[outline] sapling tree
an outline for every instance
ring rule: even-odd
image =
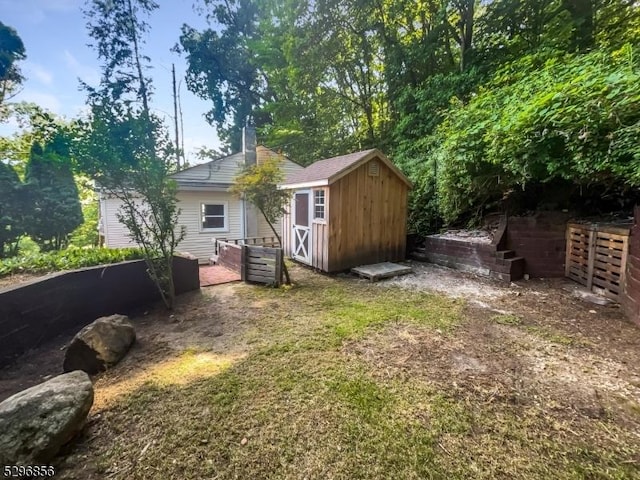
[[[261,164],[257,164],[246,167],[234,180],[234,185],[229,190],[252,204],[261,212],[281,246],[282,240],[274,225],[284,214],[290,198],[290,193],[286,190],[279,189],[278,185],[284,180],[284,174],[280,168],[281,160],[277,158],[270,158]],[[282,267],[287,285],[291,283],[289,272],[283,259]]]
[[[82,125],[83,132],[77,144],[81,168],[96,180],[103,195],[118,199],[122,203],[117,218],[128,230],[131,239],[142,249],[150,277],[154,281],[167,308],[172,308],[175,297],[172,262],[175,249],[184,236],[184,230],[178,227],[179,209],[177,205],[176,185],[168,176],[172,171],[175,148],[169,140],[163,123],[150,110],[151,80],[144,74],[150,60],[142,54],[143,38],[149,27],[143,19],[159,6],[152,0],[113,0],[109,2],[90,0],[85,11],[89,30],[99,57],[103,61],[101,82],[97,89],[83,84],[89,95],[88,102],[91,109],[91,120]]]

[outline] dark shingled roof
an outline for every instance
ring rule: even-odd
[[[318,161],[305,168],[306,169],[290,174],[287,178],[285,184],[297,184],[318,181],[328,179],[338,174],[348,168],[376,150],[377,149],[372,149],[335,157]]]

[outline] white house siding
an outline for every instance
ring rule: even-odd
[[[116,198],[104,196],[101,200],[102,207],[101,212],[104,216],[101,220],[104,229],[105,241],[105,246],[112,248],[125,248],[137,246],[129,236],[128,229],[118,220],[117,215],[123,203]]]
[[[178,251],[190,253],[198,258],[201,263],[207,263],[213,251],[212,238],[241,238],[241,203],[229,193],[225,192],[197,191],[179,191],[178,196],[178,205],[181,210],[179,218],[179,224],[185,227],[185,237],[178,247]],[[107,198],[102,200],[104,216],[105,234],[105,246],[112,248],[122,248],[135,246],[128,235],[128,230],[118,220],[116,215],[122,203],[114,198]],[[228,230],[223,232],[201,231],[201,204],[223,202],[227,203],[227,222]]]
[[[242,237],[241,202],[231,194],[227,192],[195,191],[178,191],[179,207],[181,211],[178,223],[186,228],[186,236],[177,249],[183,252],[187,252],[197,257],[201,263],[207,263],[213,252],[212,238],[227,238],[234,239]],[[227,202],[227,221],[228,231],[222,232],[201,231],[201,203],[217,203],[220,202]]]
[[[235,177],[239,171],[243,168],[244,162],[244,153],[238,153],[223,158],[189,168],[174,174],[170,176],[180,184],[184,182],[206,182],[220,184],[232,184]]]

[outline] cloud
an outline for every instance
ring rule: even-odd
[[[65,113],[62,110],[62,103],[55,95],[28,89],[24,89],[15,100],[35,103],[39,106],[56,114],[61,115]]]
[[[83,6],[83,0],[23,0],[19,1],[13,0],[0,0],[0,11],[11,14],[17,14],[23,17],[33,24],[38,24],[44,21],[48,12],[65,12],[76,11]]]
[[[28,61],[23,62],[24,69],[24,73],[27,78],[34,78],[44,85],[48,86],[52,84],[53,78],[53,74],[48,70],[42,66],[36,63]]]
[[[81,64],[72,53],[66,50],[62,53],[67,66],[74,75],[78,77],[83,81],[90,85],[97,85],[100,80],[100,75],[97,69],[91,66]]]

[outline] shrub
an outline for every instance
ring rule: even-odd
[[[122,249],[94,248],[88,249],[69,248],[65,250],[45,253],[37,253],[25,256],[11,258],[0,261],[0,277],[12,274],[25,273],[45,273],[66,270],[70,270],[104,264],[116,263],[121,261],[138,259],[142,258],[141,250],[132,248]]]

